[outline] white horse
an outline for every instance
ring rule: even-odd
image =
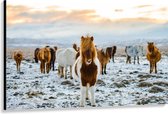
[[[58,65],[58,70],[61,76],[63,76],[66,80],[67,78],[67,67],[70,66],[70,76],[72,80],[72,67],[75,62],[76,59],[75,59],[77,52],[72,48],[67,48],[65,49],[58,49],[56,53],[56,59],[58,60],[56,60],[59,66]],[[64,69],[65,67],[65,71]]]
[[[139,56],[143,56],[144,55],[143,46],[137,45],[133,46],[126,46],[125,50],[127,58],[126,61],[127,64],[128,62],[131,63],[131,57],[134,57],[134,63],[135,65],[136,56],[137,58],[137,62],[139,65]]]

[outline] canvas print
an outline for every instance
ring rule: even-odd
[[[5,0],[5,9],[4,13],[6,13],[5,22],[6,34],[4,43],[6,44],[5,50],[6,58],[5,64],[4,85],[5,90],[4,95],[5,109],[10,110],[64,109],[93,108],[100,108],[123,106],[156,105],[168,103],[168,4],[167,0],[150,1],[144,0],[57,0]]]

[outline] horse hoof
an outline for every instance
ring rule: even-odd
[[[80,107],[84,107],[84,105],[80,104]]]
[[[92,107],[96,107],[95,103],[93,106],[92,104]]]

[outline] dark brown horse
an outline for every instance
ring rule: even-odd
[[[34,52],[34,58],[36,63],[38,63],[38,57],[37,56],[40,49],[41,48],[36,48]]]
[[[147,56],[146,54],[147,59],[150,63],[150,73],[152,73],[155,68],[155,73],[157,73],[157,62],[159,62],[161,58],[161,54],[159,50],[154,44],[153,42],[148,42],[147,51]]]
[[[114,56],[116,52],[117,48],[116,46],[111,46],[113,47],[107,47],[107,48],[110,52],[110,60],[112,57],[113,64],[115,61],[114,60]]]
[[[38,53],[38,57],[37,55],[39,61],[41,61],[40,67],[41,71],[41,73],[45,73],[45,69],[46,67],[46,72],[49,73],[51,66],[50,67],[51,62],[50,64],[51,59],[51,55],[50,48],[46,47],[45,48],[41,48]]]
[[[80,54],[80,55],[77,59],[73,67],[73,74],[74,78],[75,78],[79,77],[81,84],[81,97],[80,106],[84,106],[86,98],[88,98],[88,90],[90,90],[91,96],[91,105],[94,106],[95,106],[95,87],[96,83],[100,68],[100,64],[98,58],[97,59],[97,54],[95,46],[93,42],[94,38],[89,36],[83,37],[82,35],[81,39]]]
[[[15,51],[13,55],[14,57],[15,62],[16,61],[17,72],[20,73],[20,68],[21,62],[23,59],[23,53],[20,51]]]

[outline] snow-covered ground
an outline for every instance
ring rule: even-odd
[[[115,63],[111,62],[107,65],[107,75],[99,75],[96,87],[95,96],[96,94],[96,107],[102,107],[125,106],[129,106],[149,104],[163,104],[168,103],[168,56],[163,56],[161,61],[158,64],[158,74],[149,74],[149,64],[147,60],[143,56],[140,60],[140,64],[125,64],[125,57],[115,57]],[[6,81],[7,85],[6,86],[7,96],[6,101],[7,99],[7,109],[11,110],[16,109],[14,110],[25,109],[49,109],[53,108],[57,109],[64,108],[74,108],[79,107],[80,93],[80,87],[78,82],[74,83],[74,81],[69,78],[67,80],[60,78],[57,74],[57,70],[52,71],[48,74],[40,74],[40,63],[34,63],[33,61],[23,60],[21,66],[21,72],[19,75],[16,71],[16,65],[13,59],[9,58],[6,61]],[[88,99],[85,107],[91,107]],[[57,62],[55,65],[57,69]]]

